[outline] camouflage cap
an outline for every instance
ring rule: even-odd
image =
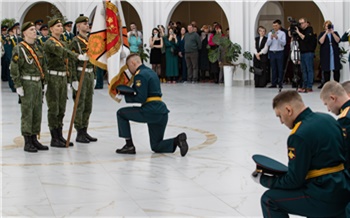
[[[60,18],[56,18],[54,19],[53,19],[48,22],[48,26],[51,27],[59,23],[62,23],[62,19]]]
[[[24,23],[21,28],[21,32],[23,33],[25,31],[29,28],[33,26],[35,26],[33,22],[31,21]]]
[[[89,18],[85,16],[83,15],[85,14],[80,14],[80,15],[75,21],[76,24],[83,22],[88,22]]]

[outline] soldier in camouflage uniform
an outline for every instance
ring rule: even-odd
[[[89,122],[89,118],[92,111],[93,95],[94,88],[96,83],[96,77],[94,67],[91,63],[88,62],[85,71],[85,75],[82,86],[80,97],[76,114],[74,122],[75,129],[77,130],[76,142],[87,143],[91,141],[97,141],[97,138],[91,137],[87,132]],[[84,54],[87,52],[87,48],[88,40],[87,35],[89,28],[88,17],[81,15],[75,21],[80,34],[74,37],[70,45],[71,50],[79,54]],[[72,72],[72,86],[76,91],[79,85],[79,81],[83,67],[84,63],[83,61],[77,61],[75,64],[76,66]]]
[[[8,59],[8,64],[10,64],[12,55],[12,51],[15,46],[23,40],[19,35],[19,24],[18,22],[16,23],[8,29],[8,36],[6,40],[8,42],[6,46],[4,46],[5,50],[5,54],[7,61]],[[15,89],[13,80],[10,75],[10,72],[7,73],[8,77],[8,80],[9,86],[12,91],[12,92],[16,92],[16,89]],[[9,69],[8,67],[7,70]]]
[[[63,31],[62,20],[58,18],[50,20],[48,24],[52,35],[44,44],[44,49],[48,64],[47,88],[46,97],[48,108],[48,123],[52,139],[50,145],[53,147],[65,147],[66,141],[62,135],[63,120],[66,109],[67,93],[68,77],[71,70],[72,62],[78,59],[79,55],[73,52],[67,47],[66,43],[60,40],[60,36]],[[69,146],[73,146],[72,142]],[[83,55],[80,55],[81,60]]]
[[[28,152],[36,152],[39,150],[48,150],[48,147],[43,145],[37,141],[37,136],[40,132],[42,113],[42,81],[47,71],[43,53],[40,47],[37,46],[35,42],[36,38],[36,32],[33,22],[25,22],[23,25],[21,30],[24,36],[24,41],[20,43],[13,49],[13,53],[11,65],[11,75],[13,79],[16,91],[20,96],[21,100],[21,132],[25,141],[24,150]]]

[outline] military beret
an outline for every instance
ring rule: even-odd
[[[72,21],[68,21],[64,23],[64,26],[71,24],[73,24],[73,22]]]
[[[1,25],[1,30],[4,31],[8,29],[8,26],[6,25]]]
[[[273,175],[282,175],[288,172],[288,167],[281,163],[275,160],[265,156],[261,155],[253,155],[253,159],[256,164],[256,173],[270,174]]]
[[[48,27],[51,27],[59,23],[62,23],[62,19],[60,18],[56,18],[51,20],[48,22]]]
[[[35,21],[34,24],[36,25],[37,24],[41,25],[43,22],[43,20],[41,19],[39,19]]]
[[[88,22],[89,18],[85,16],[82,14],[80,14],[80,15],[75,21],[76,24],[83,22]]]
[[[40,31],[44,29],[47,30],[48,30],[48,26],[49,25],[45,24],[40,27]]]
[[[25,31],[29,28],[33,26],[35,26],[33,22],[31,21],[24,23],[21,28],[21,32],[23,33]]]
[[[15,27],[21,25],[17,22],[11,26],[8,30],[9,31],[10,31],[15,28]]]

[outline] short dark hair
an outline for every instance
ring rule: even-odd
[[[288,91],[283,91],[281,92],[273,98],[273,102],[272,105],[273,109],[274,109],[282,105],[283,104],[291,102],[296,100],[300,102],[303,102],[301,97],[299,93],[297,91],[293,90],[286,90]]]
[[[273,21],[273,24],[277,24],[276,23],[280,25],[282,24],[281,20],[277,19]]]

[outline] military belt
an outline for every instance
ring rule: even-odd
[[[345,169],[344,166],[343,162],[342,164],[336,165],[338,166],[324,168],[315,170],[310,170],[307,174],[306,179],[309,179],[325,175],[337,172],[339,172]]]
[[[59,71],[49,70],[49,74],[52,75],[63,76],[61,77],[66,76],[66,72],[64,71]]]
[[[153,97],[149,97],[147,98],[145,103],[147,103],[153,101],[162,101],[162,98],[157,96]]]
[[[90,73],[93,72],[93,68],[86,68],[85,71],[86,72]],[[83,68],[84,67],[78,67],[77,70],[81,72],[82,72]]]
[[[22,76],[23,81],[24,80],[35,81],[40,81],[41,80],[40,76],[31,76],[27,75],[29,76]]]

